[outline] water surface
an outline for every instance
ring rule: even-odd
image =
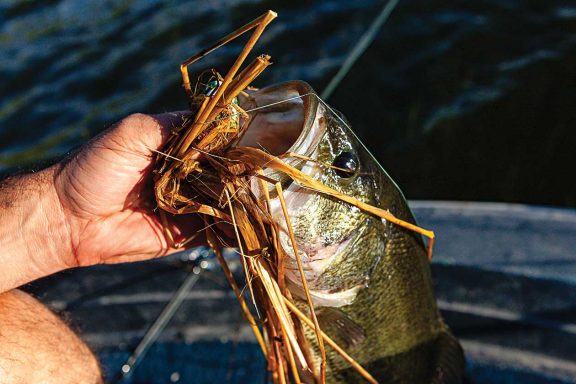
[[[576,206],[576,184],[571,167],[576,163],[576,107],[576,5],[572,2],[539,0],[423,1],[401,1],[376,40],[339,87],[330,102],[345,115],[410,198],[493,200]],[[295,78],[308,81],[320,92],[385,3],[376,0],[346,1],[172,1],[4,0],[0,4],[0,169],[7,172],[62,154],[132,112],[154,113],[187,108],[177,67],[182,60],[270,8],[278,11],[279,17],[269,28],[254,51],[271,54],[274,63],[256,82],[257,87]],[[241,41],[226,46],[190,69],[192,73],[214,66],[224,73],[241,47]]]

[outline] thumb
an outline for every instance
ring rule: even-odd
[[[150,118],[155,121],[157,130],[151,138],[150,146],[157,150],[166,143],[172,135],[172,131],[176,128],[180,127],[191,118],[193,112],[187,111],[176,111],[174,112],[169,112],[160,114],[150,115]]]

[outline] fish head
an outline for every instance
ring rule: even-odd
[[[295,302],[305,308],[306,295],[304,280],[313,303],[318,324],[330,338],[347,350],[351,355],[380,381],[390,381],[391,376],[403,382],[430,382],[430,357],[440,361],[432,373],[447,372],[460,378],[463,367],[462,350],[447,330],[437,309],[426,249],[420,235],[404,227],[367,212],[359,207],[358,201],[388,212],[398,219],[415,225],[415,220],[399,188],[356,136],[343,116],[321,100],[307,83],[295,81],[272,86],[252,93],[240,104],[251,115],[246,135],[238,145],[256,147],[268,152],[307,176],[308,183],[301,183],[307,178],[277,163],[279,159],[269,156],[260,156],[268,180],[274,180],[268,189],[270,212],[278,228],[279,251],[283,256],[286,285],[293,295],[301,299]],[[349,373],[349,363],[332,351],[327,351],[329,382],[358,382],[360,378]],[[318,363],[321,359],[314,332],[309,330],[306,334]],[[324,186],[355,199],[347,202],[322,192]],[[258,178],[253,178],[251,189],[258,198],[266,198]],[[281,185],[287,212],[285,216],[277,186]],[[303,274],[299,271],[298,260],[302,262]],[[427,363],[417,367],[414,361]]]
[[[406,203],[399,189],[353,132],[343,115],[324,103],[307,83],[299,81],[294,81],[276,85],[254,92],[241,105],[252,113],[250,125],[239,145],[258,147],[274,155],[280,156],[285,162],[310,177],[339,192],[371,205],[385,209],[395,210],[396,205]],[[269,169],[264,169],[268,177],[279,182],[282,187],[290,224],[296,243],[292,244],[289,234],[289,228],[274,186],[270,185],[271,212],[280,229],[280,244],[285,253],[286,279],[292,292],[303,298],[303,284],[296,258],[297,253],[302,262],[305,278],[315,306],[341,307],[352,303],[360,290],[369,286],[372,273],[384,255],[388,234],[389,223],[348,203],[298,184],[285,174]]]

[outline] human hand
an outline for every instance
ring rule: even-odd
[[[68,266],[83,266],[101,263],[116,263],[148,259],[177,251],[166,237],[163,227],[156,212],[151,179],[155,150],[160,150],[169,137],[172,126],[182,123],[183,113],[168,113],[154,116],[135,114],[124,119],[92,140],[55,171],[54,183],[69,237]],[[201,219],[194,214],[178,217],[171,217],[170,228],[176,244],[185,238],[195,234],[201,227]],[[199,245],[198,241],[188,245]]]

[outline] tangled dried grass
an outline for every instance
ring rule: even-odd
[[[267,359],[274,383],[301,382],[303,378],[324,384],[326,367],[325,343],[342,355],[368,382],[376,383],[375,379],[320,329],[304,275],[280,183],[264,176],[263,168],[271,168],[284,173],[298,183],[318,192],[343,200],[373,214],[428,236],[432,245],[433,234],[396,218],[386,211],[363,203],[351,196],[344,195],[307,176],[276,157],[256,148],[234,147],[249,125],[251,116],[236,104],[236,99],[270,63],[270,56],[261,55],[239,73],[240,67],[265,28],[277,15],[270,11],[182,63],[181,70],[193,117],[173,130],[173,134],[157,161],[155,181],[155,195],[168,236],[172,238],[168,228],[166,214],[201,214],[206,224],[205,234],[210,245],[214,250],[262,350]],[[284,280],[284,261],[287,253],[279,244],[279,224],[272,219],[268,183],[275,186],[283,211],[307,298],[308,316],[297,306]],[[229,41],[252,29],[254,31],[245,47],[224,78],[212,70],[201,74],[193,89],[190,83],[187,66]],[[248,288],[258,315],[257,321],[219,250],[226,244],[211,225],[218,221],[233,223]],[[304,325],[314,330],[322,358],[320,366],[316,367],[303,329]],[[251,183],[254,178],[258,181],[258,194],[253,193]]]

